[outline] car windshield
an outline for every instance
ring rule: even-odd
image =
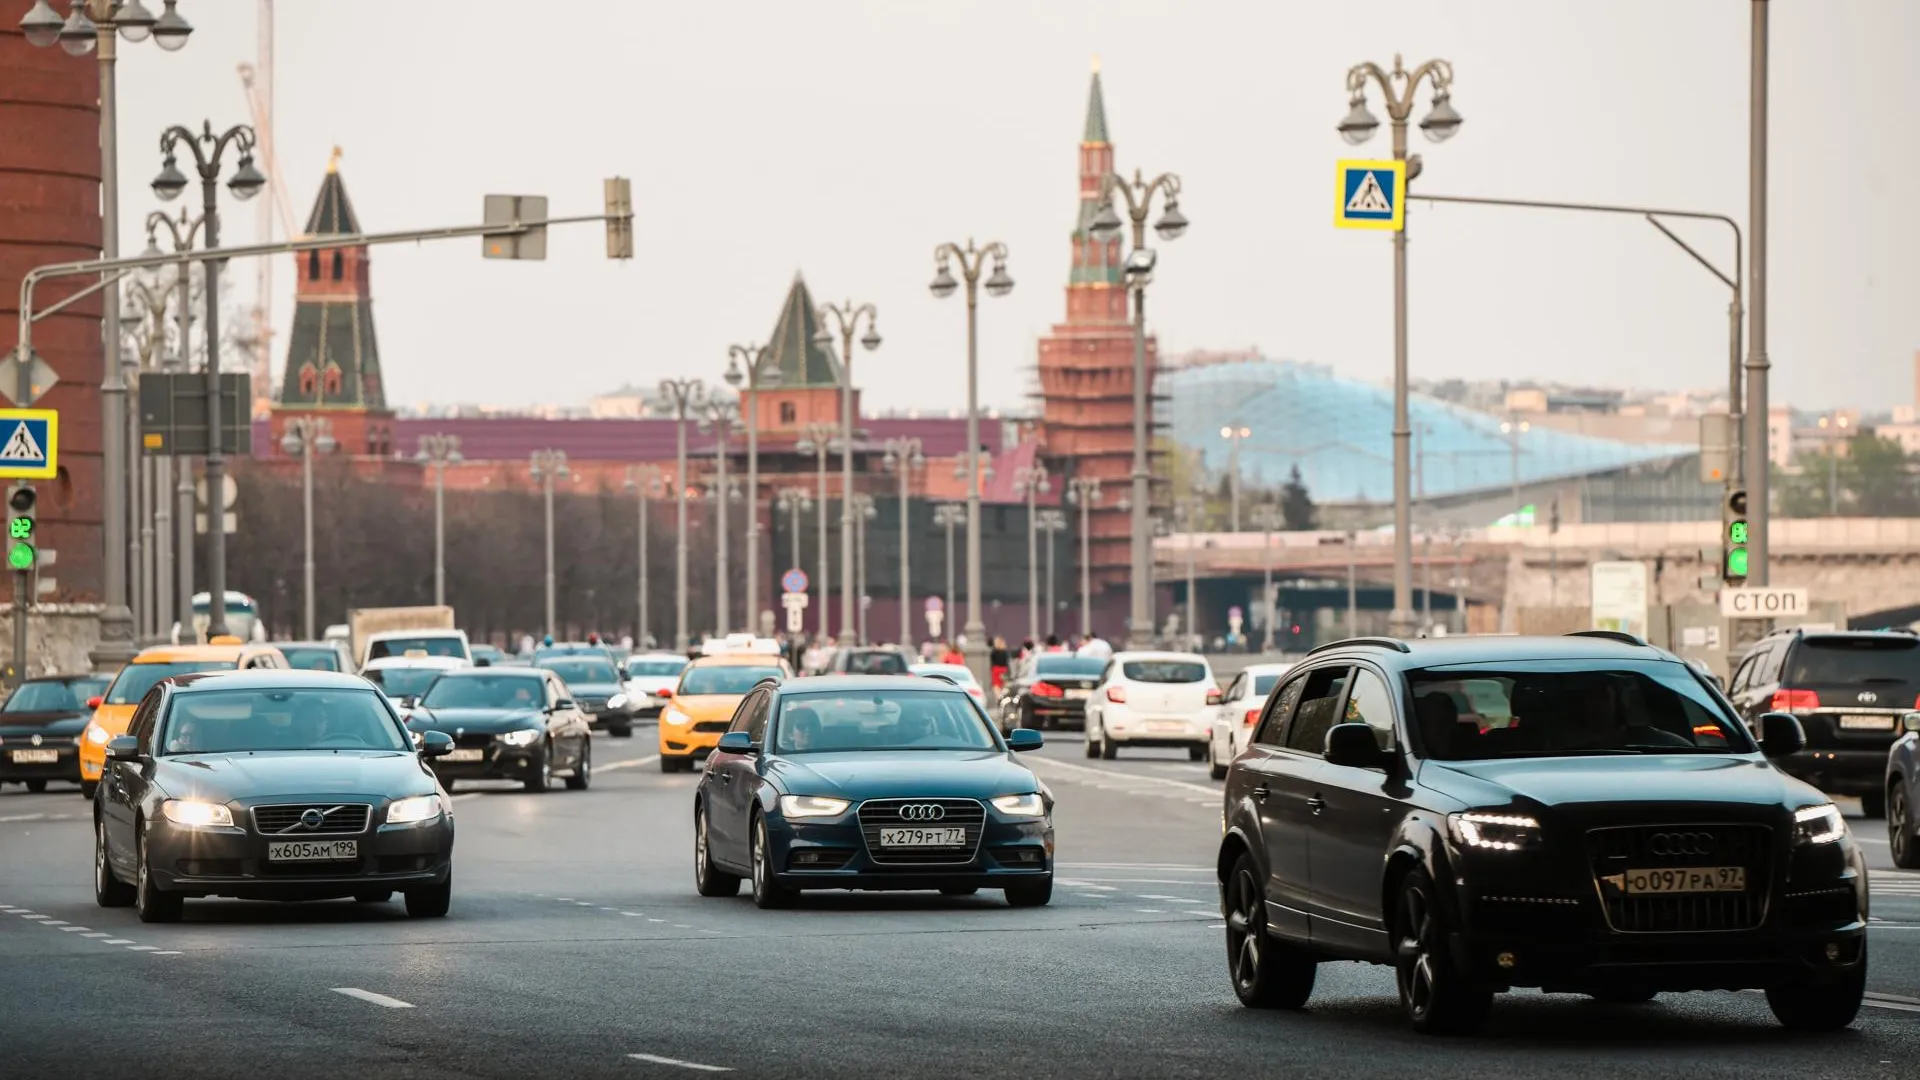
[[[1125,679],[1135,682],[1176,684],[1195,683],[1210,681],[1210,675],[1206,663],[1181,660],[1129,660],[1122,665],[1122,673]]]
[[[877,650],[852,652],[848,655],[845,669],[846,673],[864,675],[908,675],[910,671],[906,658],[897,652]]]
[[[415,637],[401,637],[375,641],[369,646],[368,659],[415,654],[445,657],[467,657],[461,639],[450,635],[424,635]]]
[[[1097,677],[1103,672],[1108,661],[1104,658],[1048,655],[1042,654],[1036,661],[1035,672],[1038,676],[1081,677]]]
[[[106,704],[123,705],[136,705],[155,684],[170,676],[210,671],[237,669],[237,661],[221,661],[196,661],[133,663],[122,669],[113,682],[105,698]]]
[[[436,679],[418,703],[426,708],[516,709],[523,710],[541,708],[544,703],[544,680],[536,675],[465,675]]]
[[[388,696],[394,698],[417,698],[427,690],[441,673],[443,669],[428,667],[391,667],[367,670],[363,675],[370,681],[381,687]]]
[[[1455,760],[1626,753],[1750,753],[1755,747],[1749,736],[1690,671],[1678,664],[1653,664],[1615,669],[1555,670],[1549,666],[1520,663],[1496,668],[1442,668],[1413,672],[1409,679],[1427,758]]]
[[[84,710],[89,699],[103,694],[108,682],[105,678],[92,679],[48,680],[25,683],[16,689],[6,700],[0,711],[8,713],[79,712]]]
[[[1804,638],[1792,652],[1784,685],[1803,687],[1881,683],[1901,684],[1920,683],[1920,639],[1834,636]]]
[[[609,660],[587,657],[556,659],[545,662],[542,666],[560,676],[562,680],[570,684],[611,684],[619,681],[618,673]]]
[[[724,695],[743,695],[764,678],[783,678],[782,669],[772,666],[724,665],[692,666],[686,670],[677,692],[679,696]]]
[[[961,665],[937,664],[912,665],[911,672],[919,676],[939,676],[951,679],[961,686],[978,685],[969,669]]]
[[[331,647],[295,647],[283,645],[279,648],[287,660],[290,668],[338,672],[342,670],[339,652]]]
[[[401,751],[410,747],[395,720],[374,692],[349,689],[280,688],[195,691],[174,696],[157,738],[158,752],[165,755],[272,751],[333,750]]]
[[[996,749],[999,744],[993,731],[966,695],[947,691],[919,690],[889,690],[876,692],[789,694],[784,697],[774,733],[775,751],[782,753],[912,750],[980,751]]]
[[[686,667],[688,661],[675,659],[676,660],[636,660],[628,662],[627,669],[629,677],[677,677]]]

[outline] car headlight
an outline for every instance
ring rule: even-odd
[[[992,800],[992,805],[1003,814],[1019,817],[1041,817],[1046,813],[1045,801],[1039,793],[1014,794],[997,797]]]
[[[530,745],[542,736],[543,732],[539,729],[528,728],[501,733],[498,737],[501,742],[510,746],[523,746]]]
[[[613,710],[619,710],[623,709],[627,706],[628,700],[626,694],[615,694],[606,702],[606,708]]]
[[[429,820],[437,816],[441,809],[438,794],[430,794],[396,800],[388,805],[386,820],[389,824],[401,824]]]
[[[674,725],[683,725],[689,722],[689,718],[686,714],[675,708],[669,707],[663,711],[662,718],[664,722]]]
[[[794,818],[823,817],[835,816],[845,812],[850,805],[850,801],[836,798],[795,795],[781,795],[780,804],[783,815]]]
[[[1796,844],[1824,844],[1837,842],[1847,834],[1847,828],[1843,817],[1834,804],[1828,803],[1801,808],[1795,811],[1794,839]]]
[[[231,812],[226,805],[194,800],[168,799],[161,804],[162,814],[173,824],[188,827],[231,827],[233,823]]]
[[[86,740],[95,744],[103,745],[109,741],[111,736],[106,732],[104,728],[97,725],[89,725],[85,732]]]
[[[1539,822],[1531,816],[1492,812],[1465,812],[1448,815],[1448,822],[1455,840],[1466,847],[1483,850],[1515,851],[1537,846],[1541,838]]]

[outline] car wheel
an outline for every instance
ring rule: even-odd
[[[1866,943],[1862,940],[1860,961],[1852,972],[1837,980],[1805,979],[1767,989],[1766,996],[1769,1006],[1779,1023],[1792,1030],[1811,1032],[1830,1032],[1845,1028],[1853,1022],[1863,1002],[1866,976]]]
[[[980,888],[971,886],[964,887],[958,886],[944,887],[939,890],[940,894],[944,896],[956,897],[976,895]]]
[[[1597,1001],[1614,1004],[1643,1004],[1652,1001],[1658,996],[1658,992],[1649,988],[1637,987],[1622,987],[1595,992],[1588,995]]]
[[[1204,746],[1195,745],[1188,748],[1190,761],[1195,762],[1199,762],[1206,759],[1211,751],[1211,744]]]
[[[140,921],[144,923],[169,923],[178,921],[182,915],[184,904],[184,897],[161,890],[156,880],[150,875],[148,859],[144,850],[144,841],[136,839],[136,859],[138,870],[134,901]],[[141,826],[136,822],[136,833]]]
[[[363,904],[379,904],[388,902],[392,896],[392,890],[372,890],[356,893],[353,898],[356,903]]]
[[[48,781],[44,779],[25,780],[24,785],[29,793],[44,793],[47,789]]]
[[[97,781],[81,781],[79,790],[82,797],[90,801],[94,798],[95,792],[97,788]]]
[[[1227,765],[1223,764],[1218,760],[1214,742],[1210,739],[1208,747],[1209,774],[1211,779],[1218,781],[1226,778],[1228,771]]]
[[[524,779],[523,784],[526,791],[534,793],[544,792],[549,788],[551,779],[551,762],[552,748],[550,742],[543,750],[534,773]]]
[[[697,890],[702,897],[731,897],[737,895],[741,882],[741,877],[720,870],[713,865],[710,854],[707,815],[704,809],[697,808],[695,826],[695,869]]]
[[[1493,993],[1490,987],[1473,982],[1455,967],[1447,942],[1447,930],[1432,882],[1424,870],[1414,869],[1402,879],[1393,919],[1396,977],[1402,1005],[1415,1030],[1425,1034],[1466,1033],[1481,1027],[1490,1012]]]
[[[1884,792],[1873,792],[1863,794],[1859,797],[1863,815],[1868,818],[1885,818],[1887,811],[1887,800]]]
[[[1010,907],[1022,908],[1046,906],[1050,902],[1052,890],[1052,879],[1050,874],[1045,880],[1035,883],[1007,887],[1004,892],[1006,901]]]
[[[1264,895],[1256,864],[1250,855],[1241,854],[1230,873],[1223,895],[1226,930],[1226,945],[1230,978],[1237,997],[1245,1007],[1269,1009],[1301,1009],[1312,994],[1318,963],[1300,948],[1268,936]]]
[[[1099,757],[1103,760],[1116,760],[1118,751],[1118,747],[1111,737],[1106,733],[1103,726],[1099,748]]]
[[[449,868],[447,879],[439,884],[406,890],[404,896],[407,915],[413,918],[442,918],[449,912],[451,896],[451,869]]]
[[[1095,725],[1089,722],[1086,727],[1084,733],[1085,756],[1090,759],[1097,759],[1100,755],[1100,746]]]
[[[583,746],[580,760],[565,782],[568,790],[587,790],[590,786],[592,773],[591,752],[591,743],[587,742]]]
[[[1888,808],[1887,821],[1891,858],[1896,866],[1905,869],[1920,869],[1920,823],[1915,822],[1904,783],[1900,783],[1889,789],[1887,802]]]
[[[769,865],[768,840],[764,817],[756,814],[753,820],[751,838],[752,893],[755,904],[762,909],[775,909],[789,906],[794,899],[795,891],[778,885],[773,879],[773,871]]]
[[[112,869],[108,854],[105,822],[96,820],[96,842],[94,874],[95,880],[96,902],[100,907],[109,908],[125,907],[131,905],[135,900],[133,887],[120,880]]]

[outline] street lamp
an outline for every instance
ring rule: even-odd
[[[819,604],[817,637],[823,642],[831,640],[829,612],[830,584],[830,561],[827,542],[827,517],[828,509],[826,469],[828,456],[841,446],[835,425],[822,421],[811,421],[804,427],[801,438],[796,444],[796,453],[816,456],[818,554],[818,579],[814,585]],[[852,570],[843,560],[843,573]]]
[[[856,539],[855,571],[857,576],[856,588],[858,609],[857,640],[862,646],[869,643],[867,616],[870,600],[867,589],[867,545],[868,523],[877,517],[877,511],[871,494],[860,492],[851,498]]]
[[[905,648],[912,640],[910,602],[911,584],[909,546],[910,536],[909,521],[912,471],[925,467],[921,438],[916,437],[901,437],[887,440],[884,446],[883,464],[898,478],[899,515],[899,601],[900,645]]]
[[[1262,648],[1263,653],[1273,653],[1276,615],[1276,607],[1273,588],[1273,568],[1272,547],[1273,533],[1285,523],[1283,509],[1279,505],[1265,504],[1255,509],[1254,521],[1263,531],[1263,576],[1262,609],[1265,625]]]
[[[1133,448],[1130,541],[1130,610],[1129,649],[1149,648],[1152,638],[1152,541],[1149,514],[1151,498],[1150,482],[1148,372],[1145,344],[1145,291],[1152,278],[1157,256],[1146,244],[1146,225],[1154,195],[1160,193],[1165,207],[1154,231],[1165,241],[1179,239],[1189,224],[1177,205],[1182,183],[1174,173],[1164,173],[1147,183],[1138,169],[1131,184],[1112,172],[1102,179],[1102,209],[1090,227],[1092,238],[1103,243],[1116,239],[1123,224],[1113,203],[1116,191],[1124,198],[1132,226],[1132,250],[1125,262],[1125,278],[1134,298],[1133,417]]]
[[[1378,129],[1379,122],[1366,106],[1368,81],[1376,84],[1384,100],[1391,125],[1393,159],[1406,162],[1408,184],[1420,173],[1420,157],[1408,155],[1407,128],[1421,82],[1431,83],[1432,108],[1418,124],[1432,142],[1443,142],[1457,132],[1463,120],[1449,100],[1454,71],[1448,61],[1434,58],[1408,72],[1397,54],[1390,72],[1370,62],[1352,66],[1346,76],[1351,109],[1337,128],[1348,144],[1361,145]],[[1390,631],[1397,636],[1409,636],[1413,627],[1412,594],[1411,471],[1408,369],[1407,237],[1405,224],[1393,233],[1395,309],[1395,333],[1393,441],[1394,487],[1394,594]]]
[[[966,507],[959,503],[940,503],[935,508],[933,518],[935,524],[945,529],[946,583],[944,609],[947,620],[955,618],[955,527],[965,523],[967,519]]]
[[[1037,528],[1047,534],[1046,549],[1046,579],[1045,590],[1047,617],[1045,630],[1050,636],[1056,634],[1056,606],[1055,599],[1057,534],[1067,528],[1066,514],[1057,509],[1043,509],[1038,514]]]
[[[1014,480],[1015,492],[1025,498],[1027,506],[1029,638],[1038,641],[1040,636],[1038,570],[1038,535],[1037,504],[1038,496],[1051,491],[1048,471],[1044,463],[1037,461],[1015,470]]]
[[[846,570],[853,560],[853,523],[851,496],[854,490],[852,458],[854,436],[852,394],[852,348],[863,317],[867,332],[859,337],[860,344],[870,351],[877,349],[882,340],[876,328],[877,313],[874,305],[846,300],[843,305],[825,304],[817,314],[820,325],[815,342],[829,345],[833,339],[826,325],[831,319],[836,325],[841,337],[841,403],[842,513],[841,558],[843,568],[842,601],[843,606],[840,642],[843,646],[852,644],[854,636],[854,582]]]
[[[738,401],[710,396],[704,403],[698,425],[702,433],[712,432],[716,440],[717,479],[711,490],[716,521],[716,613],[715,636],[723,638],[730,632],[729,512],[728,503],[739,500],[740,492],[728,479],[729,442],[731,434],[740,427]]]
[[[445,604],[445,536],[444,501],[446,470],[449,465],[461,463],[462,459],[459,436],[448,434],[427,434],[420,437],[415,457],[417,462],[433,465],[435,473],[435,491],[434,602],[437,607]]]
[[[303,469],[303,531],[304,535],[303,584],[303,631],[305,640],[314,640],[316,635],[314,538],[313,463],[315,454],[332,454],[338,446],[326,417],[291,417],[285,424],[281,447],[286,454],[301,456]],[[221,532],[223,524],[217,520],[220,510],[214,503],[219,497],[217,488],[209,488],[209,535]],[[213,610],[223,606],[216,593],[209,607],[211,621]],[[209,629],[209,640],[216,635]]]
[[[1517,528],[1522,522],[1522,501],[1520,459],[1520,437],[1531,430],[1530,422],[1514,418],[1501,422],[1500,427],[1501,432],[1508,436],[1511,464],[1510,477],[1511,489],[1514,511],[1514,523]]]
[[[746,614],[749,631],[757,632],[757,609],[764,599],[759,582],[760,535],[758,453],[758,399],[761,389],[780,386],[784,378],[778,366],[766,367],[764,361],[771,347],[750,344],[729,346],[729,365],[723,379],[740,392],[746,407],[748,513],[747,517],[745,590],[747,599]]]
[[[1079,508],[1080,559],[1079,564],[1081,621],[1080,633],[1083,640],[1091,634],[1090,591],[1091,584],[1090,565],[1090,514],[1092,507],[1101,500],[1101,485],[1096,477],[1074,476],[1067,481],[1066,499]]]
[[[991,685],[988,649],[982,611],[981,586],[980,446],[978,392],[977,313],[979,280],[987,258],[994,260],[985,286],[990,296],[1001,297],[1010,292],[1014,284],[1005,267],[1009,249],[997,240],[978,249],[970,237],[964,249],[951,242],[935,247],[936,275],[929,288],[937,299],[952,295],[958,284],[949,270],[949,259],[959,262],[966,289],[967,319],[967,446],[965,464],[967,471],[967,558],[968,608],[962,649],[975,679],[983,686]]]
[[[789,521],[791,548],[791,568],[799,568],[801,557],[800,533],[803,526],[802,515],[813,507],[813,500],[804,487],[788,486],[780,489],[777,494],[775,504],[778,509],[789,513]]]
[[[1251,428],[1243,425],[1225,425],[1220,430],[1220,436],[1228,442],[1228,461],[1230,504],[1230,532],[1239,533],[1241,525],[1241,502],[1242,480],[1239,462],[1242,441],[1252,435]]]
[[[556,479],[570,477],[565,451],[556,449],[535,450],[531,456],[530,476],[543,485],[545,524],[545,630],[547,634],[557,636],[554,510],[554,491]]]
[[[688,648],[688,561],[687,478],[687,443],[686,426],[690,415],[705,400],[705,385],[697,378],[663,379],[658,386],[664,412],[676,420],[676,460],[675,483],[676,507],[676,588],[675,649],[683,654]]]
[[[161,594],[160,616],[156,623],[160,633],[166,634],[177,610],[186,622],[193,594],[194,498],[191,459],[179,457],[177,482],[173,475],[175,457],[161,454],[156,461],[162,500],[169,485],[173,485],[174,510],[171,542],[173,567],[164,553],[159,560],[159,574],[172,576],[175,583],[171,591],[164,583],[156,590]],[[182,259],[176,273],[178,348],[172,357],[162,359],[162,370],[184,373],[189,368],[192,309],[190,260]],[[177,221],[161,211],[151,211],[146,220],[148,240],[145,255],[161,255],[157,235],[164,228],[172,242],[174,251],[183,256],[191,251],[205,218],[191,218],[184,207]],[[163,537],[162,552],[168,546]]]
[[[1184,498],[1176,498],[1172,517],[1182,532],[1186,574],[1186,607],[1185,630],[1191,645],[1197,649],[1198,631],[1198,608],[1196,590],[1196,552],[1197,534],[1204,511],[1202,482],[1196,477],[1193,490]]]
[[[660,471],[657,466],[628,466],[623,489],[637,493],[637,615],[635,641],[640,648],[649,648],[648,576],[649,568],[648,548],[649,514],[650,501],[657,493],[662,483]]]
[[[1820,429],[1825,432],[1828,444],[1826,451],[1828,474],[1829,516],[1837,517],[1839,513],[1837,477],[1837,463],[1840,446],[1849,436],[1851,418],[1844,413],[1819,416],[1817,423]]]

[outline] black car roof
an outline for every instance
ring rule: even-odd
[[[513,666],[491,665],[484,667],[467,667],[443,669],[440,673],[442,678],[494,677],[503,675],[536,678],[549,669],[537,666]]]
[[[910,675],[827,675],[794,679],[778,685],[780,690],[784,694],[851,692],[868,692],[886,690],[906,690],[949,692],[965,695],[965,691],[956,684],[944,679]]]
[[[1366,658],[1390,667],[1409,668],[1525,660],[1662,660],[1678,663],[1677,658],[1665,650],[1626,637],[1583,633],[1560,636],[1468,636],[1414,639],[1363,638],[1331,643],[1313,651],[1308,658],[1314,661],[1332,657],[1344,659]]]
[[[371,690],[371,683],[357,675],[313,669],[251,669],[201,672],[178,675],[165,680],[184,692],[229,689],[346,689]]]

